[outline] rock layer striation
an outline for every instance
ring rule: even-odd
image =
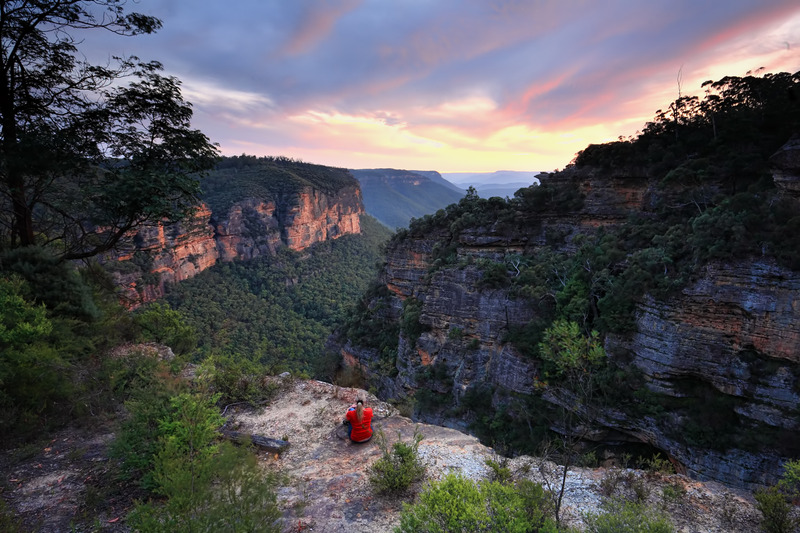
[[[355,183],[334,193],[326,193],[307,186],[297,193],[278,195],[273,198],[248,197],[233,203],[225,212],[214,212],[203,202],[192,215],[180,223],[141,228],[130,236],[127,251],[105,257],[105,263],[123,293],[124,300],[132,307],[163,297],[165,286],[191,277],[219,262],[242,260],[274,255],[280,247],[302,250],[316,243],[346,235],[360,233],[360,215],[364,214],[360,190]]]
[[[781,475],[783,462],[792,457],[779,451],[794,448],[800,433],[800,274],[764,257],[752,257],[736,263],[711,261],[692,282],[664,301],[647,296],[636,302],[633,331],[606,335],[604,343],[607,354],[621,366],[641,373],[646,391],[663,404],[658,414],[637,411],[629,406],[593,405],[593,428],[585,428],[585,437],[608,444],[641,443],[666,453],[678,470],[698,478],[749,488],[774,483]],[[459,228],[452,239],[449,260],[441,265],[444,231],[435,227],[427,234],[410,233],[389,247],[381,281],[387,290],[369,305],[374,314],[381,313],[386,323],[400,326],[396,351],[376,349],[352,339],[341,347],[345,361],[361,366],[382,397],[414,399],[434,409],[417,411],[422,420],[466,429],[465,414],[478,402],[503,410],[508,398],[537,395],[554,406],[569,400],[555,389],[543,393],[539,362],[527,355],[522,330],[537,318],[537,306],[551,295],[522,295],[485,281],[487,259],[514,277],[514,257],[523,251],[530,256],[556,235],[562,254],[575,251],[575,237],[624,222],[633,212],[645,215],[655,199],[657,184],[630,168],[604,174],[596,169],[571,170],[553,175],[539,175],[541,182],[568,181],[581,192],[584,204],[568,213],[539,212],[531,220],[517,221],[512,232],[498,224]],[[794,138],[772,160],[776,184],[788,197],[796,194],[800,144]],[[412,307],[418,315],[419,330],[411,332],[403,328]],[[691,410],[703,413],[708,423],[688,424],[685,415]]]

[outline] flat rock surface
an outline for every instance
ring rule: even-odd
[[[290,441],[290,446],[282,455],[262,454],[265,466],[283,473],[287,482],[278,494],[290,531],[342,532],[389,532],[398,524],[403,502],[411,502],[422,487],[413,487],[407,494],[391,497],[377,495],[368,481],[367,468],[382,455],[375,438],[365,444],[351,443],[341,423],[348,407],[353,404],[359,391],[351,388],[341,388],[321,381],[288,381],[278,399],[265,408],[233,411],[229,419],[231,429]],[[749,494],[732,490],[717,484],[695,482],[683,476],[643,472],[635,470],[571,468],[568,473],[562,515],[568,523],[581,527],[584,514],[601,512],[603,480],[616,476],[644,486],[648,503],[667,512],[680,532],[738,532],[759,530],[760,515]],[[486,459],[503,460],[475,438],[452,429],[416,423],[398,414],[396,409],[370,396],[366,404],[374,410],[373,428],[384,432],[389,446],[399,438],[410,443],[416,430],[424,436],[418,451],[426,467],[426,479],[440,479],[451,471],[478,481],[491,475]],[[546,486],[557,486],[561,466],[536,458],[524,456],[507,461],[507,465],[516,477],[527,477]]]

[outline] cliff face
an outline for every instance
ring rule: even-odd
[[[247,260],[264,255],[272,255],[282,243],[280,236],[280,230],[276,213],[276,207],[274,201],[251,198],[234,204],[228,211],[226,216],[214,217],[212,224],[215,230],[215,238],[221,261],[231,261],[237,258]]]
[[[224,213],[212,212],[208,205],[202,204],[192,216],[180,223],[139,229],[130,239],[130,253],[106,257],[106,265],[123,291],[123,298],[133,307],[163,297],[165,285],[189,278],[221,261],[248,260],[261,256],[274,255],[279,247],[286,246],[294,250],[301,250],[319,242],[349,234],[360,233],[360,215],[364,213],[360,190],[355,184],[332,194],[307,187],[297,193],[280,195],[277,199],[251,197],[235,202]]]
[[[206,204],[202,204],[191,217],[177,224],[141,228],[131,236],[129,253],[107,256],[105,264],[112,274],[117,286],[121,288],[123,301],[132,306],[151,301],[163,296],[165,284],[174,283],[191,277],[215,264],[220,256],[213,227],[210,223],[211,212]]]
[[[695,476],[722,480],[729,483],[760,484],[774,483],[784,459],[770,449],[780,444],[777,440],[797,438],[800,427],[797,411],[800,404],[800,323],[796,318],[800,305],[800,273],[781,268],[770,262],[754,260],[739,264],[716,263],[708,266],[703,277],[684,289],[679,296],[666,302],[658,302],[649,297],[637,306],[637,325],[635,333],[628,336],[612,335],[607,338],[606,347],[611,353],[634,353],[633,363],[648,377],[650,389],[677,398],[686,395],[686,384],[706,384],[727,400],[714,405],[717,417],[733,420],[767,437],[759,452],[736,450],[719,451],[678,445],[665,430],[651,434],[652,444],[669,451]]]
[[[663,406],[658,414],[640,413],[626,405],[592,407],[593,426],[583,437],[605,443],[643,443],[666,453],[681,472],[745,488],[775,482],[780,475],[788,443],[798,442],[800,435],[800,274],[761,256],[733,263],[712,261],[676,294],[663,301],[646,295],[636,303],[633,332],[609,334],[603,340],[607,355],[621,367],[638,370],[647,388]],[[571,181],[585,194],[581,208],[562,216],[541,212],[532,220],[515,221],[513,232],[496,224],[459,229],[449,264],[437,265],[437,251],[446,232],[436,228],[426,235],[412,233],[389,248],[381,281],[388,290],[383,302],[372,302],[387,321],[402,324],[408,301],[417,302],[421,333],[401,332],[391,378],[385,371],[385,355],[350,341],[342,349],[346,361],[361,365],[382,396],[399,398],[435,395],[436,408],[419,412],[422,419],[466,429],[467,423],[462,420],[466,396],[478,394],[481,402],[501,409],[509,398],[536,395],[552,405],[564,404],[570,398],[555,387],[542,387],[540,362],[529,356],[518,332],[535,321],[548,294],[523,295],[506,286],[487,285],[486,259],[502,265],[509,277],[517,276],[511,257],[524,251],[529,257],[557,232],[561,254],[575,252],[576,236],[622,223],[631,213],[645,211],[653,201],[655,184],[631,171],[604,178],[601,173],[570,171],[554,178]],[[776,184],[783,185],[792,173],[789,164],[776,173]],[[710,423],[688,422],[693,410],[703,412]],[[546,276],[563,275],[552,269]]]
[[[278,218],[284,221],[280,225],[283,242],[292,250],[301,250],[317,242],[336,238],[342,235],[361,232],[359,217],[364,211],[360,189],[355,184],[339,190],[335,195],[329,195],[314,189],[306,190],[297,195],[281,198],[281,209],[286,214]]]

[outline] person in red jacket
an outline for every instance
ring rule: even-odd
[[[356,403],[349,408],[346,414],[346,421],[350,424],[349,437],[353,442],[360,443],[366,442],[370,440],[373,434],[371,426],[371,421],[373,414],[373,410],[369,407],[365,407],[365,400],[363,395],[359,394]]]

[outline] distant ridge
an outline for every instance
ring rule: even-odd
[[[448,182],[437,171],[414,171],[382,168],[384,169],[371,169],[349,170],[360,183],[366,212],[391,229],[407,227],[411,219],[434,213],[450,204],[458,202],[464,196],[465,191]]]
[[[415,170],[414,173],[422,175],[431,179],[434,183],[438,183],[455,191],[463,195],[466,189],[458,186],[444,178],[438,171],[421,171]]]
[[[541,171],[522,171],[500,170],[492,172],[464,172],[442,173],[442,177],[452,183],[465,188],[471,185],[476,186],[480,184],[499,183],[508,183],[527,182],[529,185],[535,181],[535,177]]]
[[[519,171],[502,170],[493,172],[471,173],[443,173],[442,178],[465,189],[471,186],[476,189],[480,197],[487,198],[495,196],[504,197],[513,197],[514,193],[521,188],[527,187],[539,181],[534,177],[540,173],[536,171]]]

